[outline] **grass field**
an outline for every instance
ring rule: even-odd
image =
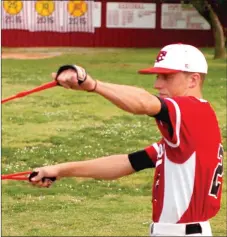
[[[35,167],[60,162],[89,159],[112,154],[129,153],[145,147],[160,138],[154,120],[145,116],[134,116],[122,111],[100,96],[90,93],[70,91],[59,87],[28,96],[2,105],[2,174],[29,170]],[[113,181],[103,181],[88,179],[64,179],[55,183],[51,189],[32,188],[27,182],[19,181],[2,181],[2,236],[147,236],[152,211],[151,206],[151,188],[154,170],[150,169]],[[152,64],[158,49],[50,49],[50,51],[64,52],[61,56],[49,59],[37,60],[14,60],[6,59],[2,60],[2,98],[12,95],[20,91],[29,89],[51,80],[49,76],[52,71],[56,71],[61,64],[75,64],[83,65],[92,76],[102,81],[132,85],[146,88],[151,92],[155,92],[152,88],[154,77],[136,74],[137,70]],[[226,60],[213,60],[213,49],[203,49],[209,62],[210,68],[204,90],[204,98],[210,101],[216,111],[223,136],[223,143],[226,151]],[[214,236],[226,236],[226,183],[225,181],[221,209],[218,215],[211,221]],[[227,174],[225,154],[224,169]],[[47,49],[36,49],[36,51],[47,51]],[[21,53],[29,49],[20,49]]]

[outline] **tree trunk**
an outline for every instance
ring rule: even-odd
[[[227,57],[226,56],[225,41],[225,39],[224,30],[220,21],[217,15],[209,5],[209,10],[211,22],[213,34],[215,41],[215,46],[214,59],[223,58]]]
[[[215,43],[214,59],[221,58],[225,58],[226,54],[225,43],[225,36],[223,27],[217,15],[214,11],[212,7],[207,1],[208,0],[190,0],[191,3],[201,15],[202,16],[208,21],[211,26]]]

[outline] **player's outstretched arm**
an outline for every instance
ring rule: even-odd
[[[76,67],[77,73],[73,68],[63,71],[58,75],[57,79],[59,84],[68,89],[81,90],[88,91],[92,91],[101,95],[120,108],[130,113],[137,114],[155,115],[159,113],[161,109],[161,103],[157,97],[151,94],[147,91],[141,88],[133,87],[135,86],[120,85],[98,81],[93,79],[90,75],[86,74],[86,71],[82,68],[78,66],[73,66]],[[53,73],[51,77],[56,78],[57,73]]]
[[[72,162],[62,163],[50,166],[47,166],[35,169],[34,171],[39,173],[31,181],[33,185],[41,186],[42,187],[47,187],[51,185],[48,179],[46,179],[46,182],[42,182],[42,177],[57,177],[58,179],[64,177],[83,177],[101,179],[106,180],[110,180],[119,178],[124,176],[129,175],[135,172],[130,162],[127,154],[122,154],[118,155],[115,155],[103,157],[91,160],[84,161]]]
[[[98,81],[97,84],[95,92],[101,95],[117,106],[123,110],[128,112],[130,113],[144,115],[151,115],[149,116],[155,115],[159,113],[161,109],[161,104],[159,99],[155,96],[151,94],[147,91],[141,88],[133,87],[135,86],[120,85],[109,83],[102,82]]]

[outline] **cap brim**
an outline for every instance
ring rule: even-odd
[[[143,69],[138,71],[138,73],[143,74],[169,74],[173,73],[182,72],[181,70],[170,69],[158,67],[151,67],[153,68],[149,68]]]

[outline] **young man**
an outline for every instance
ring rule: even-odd
[[[154,67],[141,70],[140,73],[149,74],[158,74],[154,87],[160,92],[157,97],[143,89],[130,86],[107,83],[92,79],[82,67],[66,65],[60,68],[57,74],[52,74],[62,87],[93,92],[101,95],[120,108],[130,113],[147,115],[155,118],[158,127],[162,135],[162,139],[140,151],[130,154],[114,155],[86,161],[64,163],[35,169],[37,175],[31,179],[32,184],[43,187],[49,187],[52,181],[46,177],[89,177],[101,179],[116,179],[147,168],[155,168],[152,203],[153,207],[153,222],[150,227],[150,236],[161,235],[193,235],[212,236],[209,220],[216,215],[220,208],[223,169],[222,165],[223,151],[220,132],[215,113],[208,102],[202,98],[202,88],[208,68],[204,55],[196,48],[190,45],[174,44],[163,47],[157,56]]]

